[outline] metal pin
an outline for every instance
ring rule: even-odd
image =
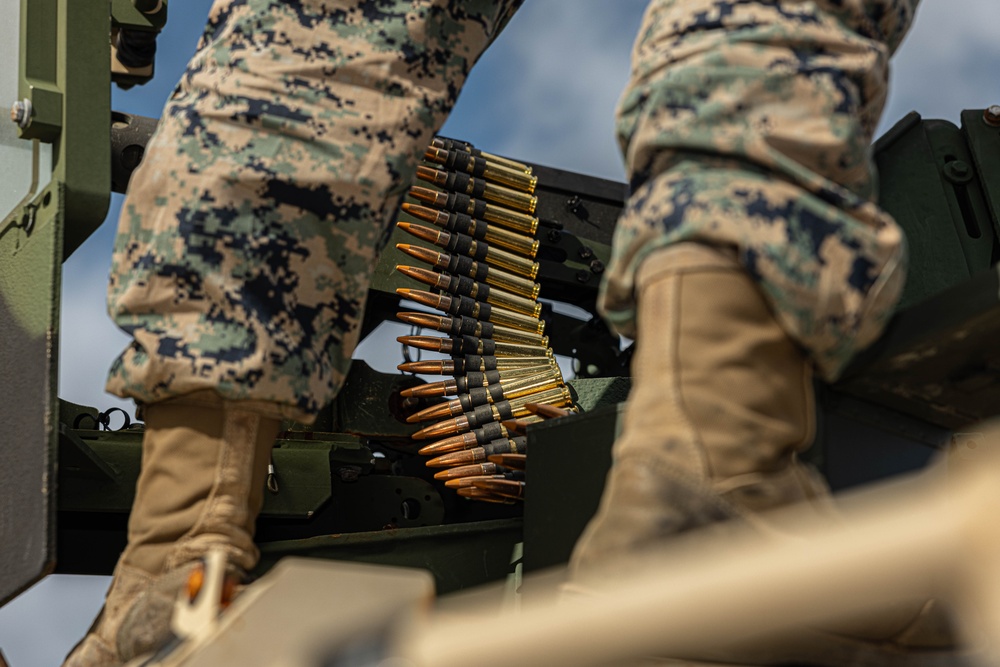
[[[267,469],[266,486],[269,492],[273,494],[279,494],[279,486],[276,474],[276,469],[272,455]]]

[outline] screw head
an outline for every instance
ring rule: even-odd
[[[31,124],[33,108],[30,100],[26,98],[15,102],[11,105],[10,115],[11,121],[17,124],[20,128],[25,129]]]
[[[23,120],[27,114],[24,102],[19,100],[13,103],[10,110],[10,117],[11,121],[18,125],[23,127]]]
[[[992,105],[984,111],[984,120],[989,126],[1000,127],[1000,105]]]
[[[948,180],[954,183],[959,184],[967,183],[972,180],[973,173],[970,165],[962,160],[955,160],[944,165],[943,173]]]

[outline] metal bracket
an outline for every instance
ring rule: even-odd
[[[65,218],[67,222],[63,237],[63,258],[67,257],[104,221],[110,198],[110,96],[100,92],[110,90],[110,46],[108,40],[110,20],[106,5],[75,0],[21,0],[21,49],[18,99],[20,103],[19,137],[53,143],[52,182],[65,184]]]

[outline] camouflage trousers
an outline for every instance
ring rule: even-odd
[[[167,104],[143,162],[132,178],[115,243],[108,299],[110,316],[135,339],[112,366],[107,386],[110,392],[147,403],[212,388],[227,398],[280,406],[279,415],[308,422],[339,390],[358,337],[370,277],[401,198],[431,137],[443,124],[473,63],[505,24],[522,0],[385,0],[376,3],[357,0],[216,0],[198,50]]]
[[[615,233],[612,262],[602,287],[600,304],[605,317],[624,335],[634,335],[633,281],[638,265],[652,252],[679,241],[695,241],[735,248],[744,267],[761,288],[784,328],[811,356],[821,375],[833,380],[854,353],[877,338],[898,298],[905,276],[905,240],[899,227],[875,204],[876,177],[868,146],[885,101],[889,58],[906,33],[919,0],[654,0],[648,8],[633,53],[631,80],[619,104],[617,129],[633,191]]]

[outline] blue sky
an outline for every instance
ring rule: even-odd
[[[624,176],[614,143],[612,116],[614,105],[627,77],[630,47],[646,1],[642,0],[530,0],[474,71],[444,132],[472,142],[487,150],[534,162],[620,180]],[[957,120],[959,110],[1000,103],[1000,42],[994,36],[1000,13],[996,0],[925,0],[915,27],[895,62],[893,88],[882,129],[915,108],[924,116]],[[104,409],[114,405],[132,408],[103,393],[103,379],[110,362],[126,342],[108,321],[104,309],[104,290],[120,197],[115,197],[107,223],[65,264],[62,316],[60,396]],[[86,628],[99,607],[108,579],[96,577],[52,577],[0,610],[0,647],[13,667],[44,667],[57,664]],[[114,91],[114,109],[155,117],[197,42],[209,3],[203,0],[171,0],[169,24],[160,42],[156,81],[128,92]],[[358,350],[376,367],[387,371],[395,366],[396,345],[386,354],[388,334]]]

